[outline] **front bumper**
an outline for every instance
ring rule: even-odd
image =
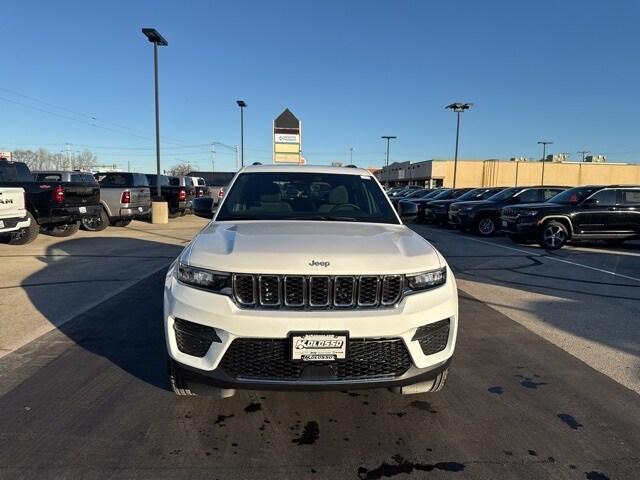
[[[454,353],[458,322],[458,304],[456,283],[452,274],[448,275],[446,284],[433,290],[406,296],[397,307],[363,310],[326,310],[320,311],[256,310],[241,309],[229,297],[191,288],[176,281],[172,266],[166,278],[164,294],[164,319],[166,342],[169,355],[182,369],[201,381],[224,388],[303,390],[325,389],[364,388],[405,385],[433,378],[444,368]],[[248,378],[229,374],[220,364],[234,341],[240,339],[258,339],[282,341],[289,338],[290,332],[348,332],[349,338],[361,340],[400,339],[410,358],[410,367],[403,374],[395,376],[349,379],[290,379]],[[214,328],[220,341],[212,342],[202,357],[188,355],[179,349],[174,326],[175,318]],[[436,353],[425,355],[419,341],[414,339],[417,329],[449,318],[449,329],[445,347]]]
[[[472,228],[475,216],[474,212],[465,212],[461,210],[452,212],[450,211],[448,214],[449,223],[457,227],[464,228]]]
[[[0,224],[4,226],[0,229],[0,233],[7,233],[16,231],[30,226],[30,221],[29,217],[25,216],[25,217],[0,218]]]
[[[536,236],[537,224],[533,217],[520,217],[516,218],[508,217],[501,217],[501,229],[504,233],[526,237],[528,236],[532,237]]]

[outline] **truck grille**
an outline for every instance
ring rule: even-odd
[[[391,378],[403,375],[412,365],[411,359],[403,340],[399,338],[383,339],[349,339],[347,358],[330,362],[300,362],[291,360],[291,343],[289,339],[251,339],[243,338],[232,341],[219,366],[228,374],[236,379],[247,380],[296,381],[356,380],[384,378]],[[305,378],[306,367],[324,367],[324,375]]]
[[[404,279],[402,275],[337,276],[267,275],[233,274],[233,291],[236,302],[242,307],[261,308],[315,309],[366,308],[393,306],[400,301],[403,293]]]

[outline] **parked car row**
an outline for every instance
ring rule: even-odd
[[[628,185],[599,185],[570,188],[566,186],[543,186],[422,189],[418,187],[410,190],[391,190],[387,192],[393,205],[398,209],[403,204],[412,203],[417,205],[417,222],[451,227],[486,237],[503,232],[516,243],[538,242],[543,248],[551,250],[560,248],[570,241],[604,240],[611,244],[620,244],[626,240],[640,239],[640,186]]]
[[[124,227],[137,218],[146,218],[150,215],[152,196],[155,198],[156,175],[124,172],[109,172],[93,174],[87,172],[51,171],[31,172],[25,163],[0,160],[0,242],[18,245],[27,244],[34,240],[40,232],[59,237],[71,236],[81,227],[90,231],[101,231],[109,226]],[[168,203],[171,219],[189,212],[194,198],[209,195],[209,189],[200,183],[205,181],[198,177],[172,177],[160,175],[161,193],[160,198]]]

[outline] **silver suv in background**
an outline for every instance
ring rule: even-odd
[[[82,223],[84,228],[91,231],[101,231],[110,225],[120,227],[126,226],[135,218],[149,216],[151,207],[151,200],[149,184],[146,175],[139,173],[117,172],[109,172],[107,173],[97,173],[95,177],[100,186],[100,199],[101,211],[99,217],[87,217]]]

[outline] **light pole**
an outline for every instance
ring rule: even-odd
[[[154,46],[154,81],[155,103],[155,117],[156,139],[156,157],[157,169],[156,186],[157,188],[156,193],[159,200],[161,195],[160,178],[161,171],[160,162],[160,143],[159,120],[159,100],[158,77],[158,54],[157,52],[158,46],[166,46],[169,44],[156,29],[150,28],[143,28],[142,32]]]
[[[398,137],[396,136],[381,136],[382,139],[386,139],[387,140],[386,157],[386,167],[390,166],[389,165],[389,157],[390,145],[390,141],[391,139],[395,139]]]
[[[539,141],[536,143],[543,145],[542,164],[541,185],[542,187],[544,184],[544,172],[545,168],[546,152],[546,146],[554,143],[551,141]]]
[[[353,155],[354,147],[350,147],[350,165],[353,165]]]
[[[453,111],[457,114],[456,141],[455,148],[454,165],[453,188],[457,187],[456,186],[457,169],[458,151],[459,141],[460,119],[460,113],[461,113],[473,107],[474,103],[453,103],[444,107]]]
[[[239,107],[240,107],[241,119],[241,134],[240,151],[240,155],[241,167],[245,166],[244,165],[244,154],[243,131],[243,114],[244,108],[248,107],[247,106],[246,102],[242,100],[237,100],[236,102]]]

